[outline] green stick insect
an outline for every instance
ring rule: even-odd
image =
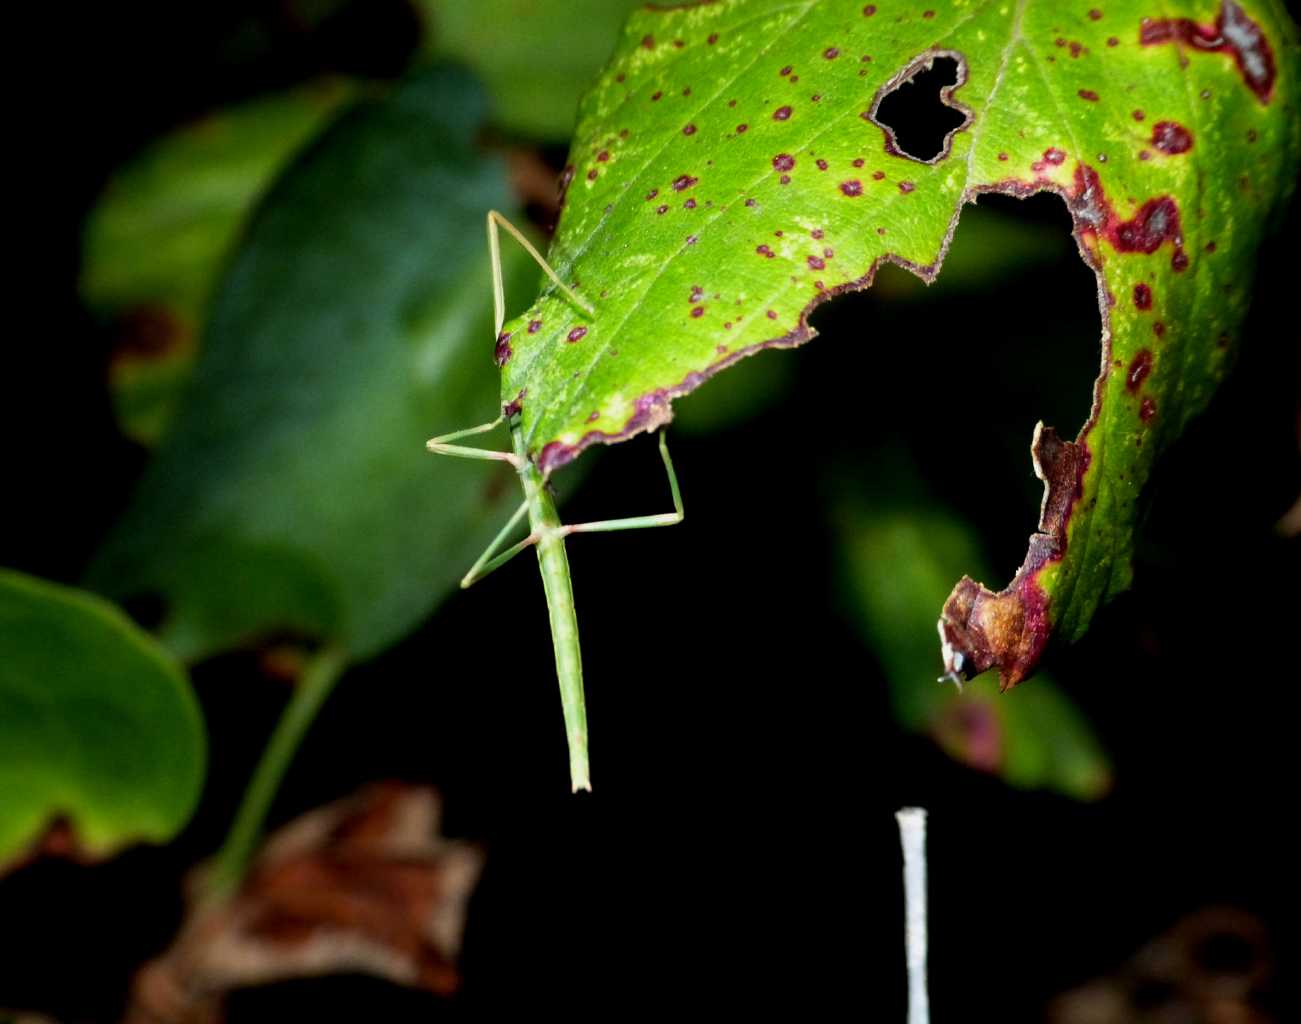
[[[585,702],[578,628],[565,540],[570,534],[604,532],[669,526],[682,522],[684,513],[679,486],[662,430],[658,446],[668,476],[674,509],[672,513],[575,524],[562,524],[545,478],[528,454],[518,415],[507,407],[495,421],[428,440],[427,447],[431,452],[458,457],[504,461],[516,469],[524,492],[524,501],[460,582],[466,589],[530,546],[536,546],[548,607],[568,745],[572,791],[591,790]],[[498,227],[504,228],[532,257],[568,300],[592,320],[596,312],[567,287],[528,239],[498,211],[487,213],[487,230],[493,278],[494,339],[500,336],[506,316]],[[506,421],[512,437],[512,451],[478,449],[453,443],[494,429]],[[530,533],[501,553],[497,552],[527,515]]]

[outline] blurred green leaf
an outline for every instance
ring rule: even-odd
[[[579,99],[611,55],[628,12],[642,5],[638,0],[533,0],[415,0],[428,25],[428,48],[435,54],[466,62],[487,84],[494,101],[494,119],[507,128],[538,139],[567,139],[576,122]]]
[[[122,342],[110,366],[113,399],[124,432],[142,442],[156,443],[174,411],[179,393],[193,369],[198,328],[214,286],[251,210],[289,160],[332,119],[356,91],[353,85],[338,79],[321,81],[215,113],[152,144],[116,173],[88,218],[85,231],[81,288],[85,301],[99,314],[117,321]]]
[[[957,569],[985,564],[974,530],[927,494],[916,473],[901,454],[891,453],[869,475],[881,497],[872,499],[859,495],[839,501],[835,511],[851,617],[886,672],[895,714],[905,729],[930,735],[951,757],[972,767],[995,773],[1017,787],[1052,789],[1081,800],[1100,797],[1110,785],[1110,766],[1088,722],[1045,672],[1000,695],[995,672],[986,672],[959,693],[954,686],[935,681],[941,670],[933,633],[916,629],[917,622],[933,621]]]
[[[192,391],[125,515],[90,570],[94,586],[112,595],[159,594],[166,605],[163,640],[183,657],[198,657],[274,630],[291,629],[337,642],[358,658],[374,653],[407,632],[446,596],[519,499],[508,468],[430,456],[423,447],[429,435],[491,419],[497,412],[492,359],[490,280],[484,233],[484,212],[509,204],[503,165],[474,148],[486,101],[478,85],[463,72],[434,67],[415,76],[384,99],[364,103],[335,124],[272,189],[216,294]],[[523,295],[537,275],[524,256],[507,249],[508,294]]]
[[[100,858],[134,841],[166,842],[186,824],[198,799],[204,775],[206,741],[199,708],[183,672],[161,648],[113,606],[97,597],[7,570],[0,570],[0,867],[17,859],[58,819],[69,822],[80,854]]]

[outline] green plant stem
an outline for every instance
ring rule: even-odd
[[[589,765],[587,728],[580,645],[570,572],[564,540],[565,534],[553,499],[540,472],[527,455],[526,443],[517,424],[512,429],[513,450],[520,461],[520,475],[526,498],[531,529],[538,538],[536,546],[548,607],[569,752],[572,791],[591,790]]]
[[[285,774],[305,734],[346,667],[347,655],[340,647],[326,646],[317,652],[308,663],[289,702],[281,716],[247,787],[229,832],[215,859],[215,863],[208,883],[210,896],[223,897],[233,892],[242,881],[262,832],[268,812]]]

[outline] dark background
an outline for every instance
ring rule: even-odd
[[[468,1018],[505,1006],[605,1015],[645,1008],[903,1019],[902,901],[894,810],[915,803],[931,809],[932,997],[935,1019],[1037,1020],[1050,997],[1113,969],[1183,914],[1216,903],[1246,908],[1267,922],[1279,968],[1260,1004],[1284,1021],[1297,998],[1294,815],[1299,547],[1273,530],[1298,493],[1298,335],[1294,313],[1296,213],[1264,252],[1240,369],[1159,471],[1133,591],[1103,610],[1085,641],[1053,656],[1052,669],[1094,723],[1115,763],[1115,791],[1098,805],[1020,791],[961,767],[893,724],[879,672],[839,608],[836,559],[823,508],[827,475],[867,461],[884,438],[901,437],[937,492],[977,524],[1000,572],[1019,564],[1038,500],[1025,449],[1040,416],[1072,435],[1082,421],[1096,364],[1097,302],[1059,201],[1042,198],[1003,207],[1061,226],[1061,255],[991,292],[901,307],[867,293],[822,309],[819,341],[784,359],[796,384],[784,402],[734,430],[673,442],[689,516],[676,530],[578,539],[570,551],[583,629],[597,796],[569,797],[542,595],[526,558],[452,601],[418,634],[347,677],[308,738],[274,810],[277,822],[377,778],[434,782],[445,793],[448,833],[482,839],[490,861],[470,911],[462,993],[450,1004],[362,979],[334,979],[239,994],[231,1020]],[[80,306],[76,289],[82,219],[112,170],[147,141],[207,109],[331,70],[385,76],[403,69],[416,27],[405,5],[383,0],[306,34],[274,3],[135,4],[75,11],[76,26],[45,26],[42,87],[18,99],[36,123],[24,137],[24,263],[31,290],[10,300],[37,310],[35,326],[11,333],[4,405],[18,416],[7,456],[2,564],[74,582],[131,491],[146,454],[117,434],[102,381],[111,341]],[[134,968],[166,946],[180,921],[182,873],[219,843],[247,775],[287,695],[248,655],[203,663],[193,674],[212,740],[209,786],[198,816],[179,842],[88,868],[46,860],[0,882],[0,1004],[41,1009],[69,1022],[113,1019]],[[665,496],[650,441],[601,460],[565,513],[572,522],[661,507]],[[587,594],[623,593],[625,602],[584,601]],[[845,394],[848,371],[867,387]]]

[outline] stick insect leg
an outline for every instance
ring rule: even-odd
[[[679,486],[671,459],[668,451],[665,433],[661,431],[659,445],[660,452],[668,477],[675,511],[671,513],[567,525],[562,528],[566,534],[579,533],[610,532],[675,525],[683,521],[684,511]]]
[[[509,452],[472,448],[449,443],[463,438],[489,432],[503,422],[505,416],[500,416],[492,422],[454,432],[430,439],[426,444],[427,449],[434,453],[457,457],[502,461],[508,462],[518,469],[518,461],[515,455]]]
[[[494,553],[504,541],[506,537],[526,515],[529,509],[529,503],[527,498],[519,507],[463,578],[460,585],[463,590],[472,585],[509,561],[528,547],[537,542],[539,537],[533,532],[504,552],[494,557]]]
[[[595,317],[594,309],[562,281],[540,253],[514,225],[497,210],[489,210],[487,220],[490,256],[493,270],[494,318],[495,324],[494,337],[500,336],[505,317],[504,306],[504,288],[501,270],[498,226],[505,229],[528,253],[567,299],[591,318]]]

